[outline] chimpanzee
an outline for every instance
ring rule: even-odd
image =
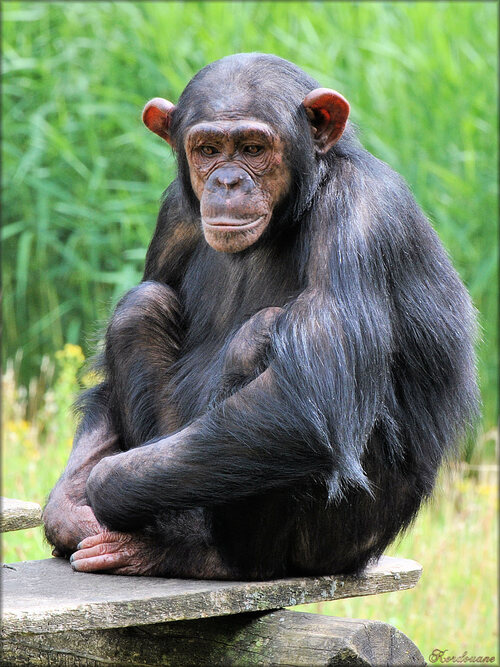
[[[285,576],[358,572],[408,526],[433,488],[439,464],[473,424],[478,404],[473,347],[474,313],[466,292],[433,231],[400,177],[361,147],[348,120],[349,104],[338,92],[323,88],[294,64],[275,56],[252,53],[226,57],[203,68],[188,84],[176,105],[157,97],[147,103],[142,116],[146,126],[173,146],[178,162],[178,176],[167,189],[147,256],[143,281],[120,300],[107,328],[102,357],[104,381],[82,398],[83,414],[69,461],[44,510],[46,533],[56,555],[69,557],[75,570],[185,577],[250,580]]]

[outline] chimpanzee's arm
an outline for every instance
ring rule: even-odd
[[[203,416],[194,423],[171,436],[132,450],[108,458],[99,465],[87,482],[87,494],[94,509],[109,528],[126,532],[147,523],[162,509],[183,509],[214,501],[222,490],[220,476],[224,475],[231,486],[237,481],[237,471],[231,476],[231,457],[228,451],[227,438],[222,438],[216,451],[202,442],[203,433],[207,428],[207,417]],[[269,372],[265,371],[263,375],[235,395],[226,400],[225,413],[227,419],[228,407],[235,405],[268,381]],[[217,467],[208,471],[206,464],[208,458],[219,461]],[[242,466],[241,457],[252,456],[250,451],[234,451]],[[256,475],[259,462],[257,457],[252,466]],[[246,477],[249,469],[240,472]]]
[[[331,467],[331,450],[319,445],[315,434],[306,432],[307,425],[301,423],[292,406],[283,401],[271,367],[256,379],[214,409],[174,435],[104,460],[94,469],[87,483],[87,494],[97,516],[111,530],[130,531],[152,522],[157,514],[166,509],[184,509],[221,503],[236,498],[265,492],[270,489],[309,481]]]
[[[158,216],[156,228],[147,252],[143,280],[153,280],[169,285],[172,289],[177,290],[188,259],[201,236],[199,224],[191,219],[183,200],[178,179],[175,179],[167,189]]]

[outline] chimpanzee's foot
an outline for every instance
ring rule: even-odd
[[[133,575],[148,575],[152,576],[160,574],[161,566],[163,559],[148,540],[126,533],[104,531],[98,534],[83,539],[78,545],[77,549],[70,558],[70,562],[74,570],[81,572],[106,572],[114,574]]]
[[[104,572],[121,575],[140,575],[229,580],[240,578],[240,573],[227,567],[222,561],[218,551],[213,547],[193,538],[178,542],[174,538],[169,546],[159,544],[158,537],[152,538],[136,534],[105,531],[83,539],[69,560],[73,569],[79,572]]]

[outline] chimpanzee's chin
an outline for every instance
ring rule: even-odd
[[[232,253],[237,253],[247,249],[256,243],[262,235],[267,226],[267,221],[259,220],[257,225],[243,225],[239,228],[233,228],[229,225],[203,224],[203,233],[208,244],[215,250],[219,252]]]

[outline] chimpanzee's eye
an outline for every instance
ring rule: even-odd
[[[200,149],[204,156],[208,156],[210,157],[220,152],[215,148],[216,147],[211,146],[201,146]]]
[[[251,155],[256,155],[260,154],[263,150],[263,146],[259,145],[248,145],[244,147],[244,152]]]

